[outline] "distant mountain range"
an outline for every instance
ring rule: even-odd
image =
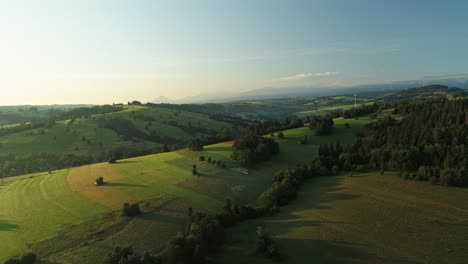
[[[431,76],[418,80],[413,80],[397,81],[389,83],[383,83],[367,84],[351,86],[306,87],[263,88],[239,93],[210,93],[197,95],[174,100],[166,97],[161,96],[152,101],[154,103],[173,103],[177,104],[200,103],[221,103],[238,101],[253,100],[275,99],[282,98],[307,97],[327,96],[343,94],[357,94],[375,91],[396,91],[411,88],[430,85],[444,85],[450,87],[455,87],[468,90],[468,74],[460,75]]]

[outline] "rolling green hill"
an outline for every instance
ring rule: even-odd
[[[216,135],[220,134],[224,128],[234,132],[245,128],[226,122],[215,120],[203,114],[164,108],[137,106],[122,106],[121,110],[112,112],[56,121],[55,124],[29,128],[23,124],[21,128],[10,133],[0,130],[0,173],[4,176],[16,175],[35,172],[39,170],[52,170],[66,166],[73,166],[108,160],[109,153],[114,153],[119,158],[161,152],[164,144],[177,149],[184,148],[191,139]]]
[[[161,108],[153,108],[130,106],[123,111],[101,115],[95,115],[88,118],[79,118],[72,121],[66,120],[58,123],[50,128],[33,129],[0,137],[0,142],[2,146],[0,149],[0,155],[9,153],[22,154],[49,152],[56,153],[69,153],[90,154],[104,148],[121,146],[135,144],[129,139],[125,138],[116,131],[101,126],[99,120],[106,118],[119,118],[129,120],[142,133],[148,135],[153,131],[162,137],[165,137],[186,142],[193,137],[207,135],[210,133],[218,133],[224,128],[232,128],[231,124],[216,121],[200,114],[188,112],[177,111]],[[196,128],[205,128],[208,133],[196,133],[192,134],[187,131],[190,125]],[[166,142],[158,142],[153,143],[141,140],[144,145],[150,144],[148,147],[156,147]]]
[[[351,128],[344,128],[344,120],[336,120],[336,133],[329,137],[314,137],[312,131],[307,128],[284,131],[285,139],[278,140],[283,151],[277,158],[261,166],[249,170],[248,175],[241,173],[237,170],[240,166],[229,158],[231,142],[209,145],[204,152],[195,152],[184,150],[123,160],[115,164],[104,163],[74,168],[67,170],[10,179],[0,191],[2,225],[0,243],[12,245],[0,251],[1,259],[24,251],[28,243],[41,256],[60,263],[95,263],[95,259],[100,259],[115,246],[131,243],[139,251],[157,252],[168,238],[178,232],[183,226],[186,208],[190,206],[203,210],[215,210],[221,207],[225,199],[229,198],[239,203],[247,203],[255,200],[269,182],[273,173],[279,169],[289,167],[292,162],[307,162],[314,157],[319,143],[340,141],[344,143],[352,141],[354,132],[368,120],[363,118],[345,121],[351,123]],[[141,201],[142,207],[146,212],[142,218],[132,219],[121,217],[118,210],[124,202]],[[225,162],[228,168],[223,169],[207,163],[198,161],[200,155]],[[108,184],[98,187],[94,186],[94,179],[102,175]],[[299,145],[298,140],[304,135],[310,135],[311,143],[307,145]],[[195,163],[202,175],[198,177],[192,175],[190,167]],[[34,227],[37,217],[42,218],[40,230]],[[155,236],[148,234],[148,224],[152,232],[165,231]],[[54,212],[50,217],[41,217],[41,212],[47,213]],[[21,217],[23,213],[29,217]]]
[[[252,254],[255,248],[255,226],[263,226],[273,237],[278,244],[284,259],[281,263],[304,263],[304,259],[319,263],[465,263],[467,256],[465,246],[468,242],[466,235],[468,231],[468,208],[465,202],[468,196],[468,190],[428,185],[420,182],[406,181],[393,174],[377,175],[379,174],[363,174],[322,177],[311,180],[301,190],[297,201],[282,209],[280,213],[272,217],[246,222],[228,230],[228,241],[224,248],[223,253],[217,256],[215,263],[275,263],[264,257],[258,257]]]
[[[300,163],[309,164],[317,155],[320,144],[339,142],[343,145],[352,144],[361,126],[392,112],[388,110],[372,117],[334,118],[335,128],[332,136],[316,136],[307,126],[284,131],[284,139],[270,134],[279,144],[281,152],[271,160],[248,169],[247,174],[239,163],[231,159],[232,141],[206,146],[204,151],[196,152],[185,149],[176,151],[119,160],[115,163],[101,163],[42,173],[7,178],[0,187],[0,245],[0,261],[27,251],[33,251],[46,263],[101,263],[106,254],[118,246],[131,246],[140,254],[147,252],[157,255],[169,238],[186,228],[188,207],[198,211],[216,212],[220,210],[227,199],[239,204],[255,204],[260,195],[271,184],[274,173]],[[247,221],[227,230],[227,242],[222,252],[215,257],[215,263],[270,263],[266,258],[253,254],[256,227],[262,224],[278,244],[284,257],[284,263],[303,263],[303,259],[312,259],[322,263],[382,263],[460,263],[468,257],[465,251],[468,214],[464,202],[468,197],[466,189],[449,188],[404,180],[387,171],[383,176],[375,173],[319,177],[312,179],[303,186],[297,199],[274,216]],[[24,142],[24,151],[40,153],[41,149],[62,152],[96,152],[103,146],[115,147],[121,143],[137,149],[154,146],[159,143],[143,139],[153,133],[182,139],[193,135],[188,132],[201,131],[197,135],[225,128],[229,123],[218,121],[202,113],[190,112],[161,107],[127,106],[121,111],[62,121],[43,132],[36,129],[32,135],[17,136],[18,142],[29,136],[37,140],[37,148],[28,150]],[[144,212],[140,217],[129,218],[121,215],[121,206],[126,203],[138,203]],[[200,160],[201,155],[226,164],[224,168]],[[105,185],[96,187],[94,182],[97,177],[104,177]],[[192,174],[192,165],[197,167],[200,177]],[[15,149],[22,146],[19,142],[17,147],[6,144],[2,148]],[[308,139],[307,144],[300,144],[305,135]],[[130,135],[141,135],[140,139],[134,139]],[[95,145],[100,139],[108,142]],[[119,121],[109,125],[109,119]]]

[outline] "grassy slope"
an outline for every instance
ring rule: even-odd
[[[33,242],[34,251],[54,262],[63,263],[93,263],[114,247],[131,244],[139,251],[157,252],[165,241],[183,228],[185,221],[185,210],[190,206],[203,210],[211,210],[220,208],[225,198],[230,198],[239,203],[247,203],[255,200],[261,192],[271,181],[271,177],[277,170],[289,167],[297,162],[308,162],[316,155],[318,144],[339,141],[343,144],[351,143],[354,133],[369,119],[335,119],[335,135],[328,137],[315,137],[308,127],[284,131],[285,139],[279,140],[282,153],[272,161],[255,168],[249,169],[249,174],[245,175],[236,171],[237,163],[229,159],[231,143],[229,142],[207,146],[204,152],[179,151],[141,157],[125,160],[113,165],[103,164],[73,168],[70,174],[75,173],[89,179],[84,185],[82,190],[75,186],[72,191],[68,186],[59,188],[61,193],[56,193],[56,187],[51,186],[50,195],[65,198],[60,200],[63,208],[75,204],[95,217],[89,220],[85,217],[74,218],[68,211],[52,215],[53,221],[47,220],[46,226],[50,226],[38,234],[32,227],[37,216],[42,213],[32,214],[21,223],[11,216],[11,211],[19,211],[21,207],[14,209],[4,203],[0,209],[3,225],[10,236],[2,236],[6,244],[15,245],[12,250],[0,252],[0,258],[25,250],[25,242]],[[23,197],[26,204],[32,201],[48,201],[37,192],[26,190],[26,186],[38,186],[35,182],[53,176],[45,174],[17,181],[9,181],[0,194],[0,198],[13,195],[9,188],[16,185],[15,195],[29,193]],[[118,212],[111,212],[112,206],[99,197],[99,193],[113,198],[112,204],[120,205],[124,202],[142,200],[141,206],[146,213],[141,217],[130,219],[121,217]],[[108,181],[107,187],[125,195],[110,195],[92,184],[97,175],[102,176]],[[201,155],[226,162],[228,168],[222,169],[198,160]],[[197,178],[191,175],[191,164],[196,164],[202,176]],[[56,236],[58,227],[48,222],[76,225],[69,225]],[[55,209],[54,203],[44,203],[42,211],[47,212]],[[309,144],[300,146],[298,139],[308,134]],[[66,171],[57,173],[62,181],[67,177]],[[94,187],[98,195],[85,195]],[[344,123],[350,123],[352,128],[344,129]],[[23,234],[23,238],[15,236],[19,231]],[[50,238],[39,243],[34,241]],[[148,206],[144,206],[146,200],[150,202]],[[87,208],[95,208],[89,212]],[[65,221],[61,218],[71,219]]]
[[[139,149],[160,147],[164,142],[154,142],[142,141],[138,143],[123,140],[112,130],[100,127],[95,120],[103,115],[97,115],[89,118],[79,118],[73,124],[69,124],[68,121],[60,122],[53,127],[48,129],[35,129],[8,135],[0,137],[0,155],[11,153],[24,155],[34,153],[55,153],[92,154],[96,154],[115,147],[124,146]],[[201,127],[213,130],[218,132],[225,127],[231,128],[230,124],[213,120],[204,115],[194,113],[161,108],[153,108],[128,106],[124,111],[114,113],[106,114],[106,116],[117,116],[131,120],[138,129],[148,134],[151,131],[155,131],[160,135],[182,140],[186,140],[199,135],[192,135],[178,127],[169,125],[168,121],[174,121],[181,125],[186,127],[190,121],[194,127]],[[136,114],[140,114],[154,118],[150,125],[145,121],[134,118]]]
[[[215,263],[272,263],[267,258],[254,256],[256,226],[263,225],[273,236],[285,256],[283,263],[304,263],[304,259],[319,263],[465,263],[468,254],[464,248],[468,243],[468,206],[465,202],[468,197],[468,190],[460,188],[433,186],[423,182],[404,181],[392,173],[383,175],[368,174],[322,177],[311,180],[301,189],[298,200],[283,208],[279,215],[246,222],[228,230],[228,240],[224,251],[216,257]],[[307,151],[300,151],[295,144],[283,144],[280,149],[295,160],[310,160]],[[345,131],[338,129],[335,134],[339,136],[342,143],[353,139]],[[345,122],[350,122],[352,128],[357,126],[352,122],[362,122],[366,120],[341,120],[335,120],[338,128]],[[289,138],[296,134],[303,135],[303,129],[297,129],[284,133]],[[315,137],[312,142],[319,138]]]
[[[87,218],[106,212],[106,208],[98,205],[76,193],[72,192],[68,186],[66,180],[67,170],[47,174],[37,175],[36,177],[23,179],[11,182],[4,186],[0,190],[0,262],[4,260],[6,256],[10,256],[19,253],[25,249],[27,243],[53,236],[55,231],[60,229],[65,225],[79,222]]]
[[[353,131],[366,120],[347,120],[352,124],[351,130],[343,128],[343,121],[337,120],[337,131],[333,137],[313,138],[310,130],[306,128],[285,131],[286,138],[280,141],[283,153],[274,160],[257,168],[249,169],[249,176],[236,171],[237,163],[229,159],[231,142],[208,146],[204,152],[179,151],[124,160],[116,164],[99,164],[71,169],[68,178],[72,188],[51,188],[46,193],[55,197],[78,197],[89,204],[82,208],[92,215],[108,212],[125,202],[140,200],[151,201],[151,206],[144,209],[149,211],[144,217],[130,220],[114,214],[95,217],[91,221],[68,227],[56,237],[34,244],[35,251],[55,261],[73,263],[77,262],[90,263],[100,258],[114,246],[129,243],[128,236],[134,237],[132,244],[141,251],[157,251],[165,240],[180,230],[185,220],[185,210],[189,205],[195,208],[212,210],[219,208],[227,197],[239,203],[247,203],[255,200],[271,179],[271,175],[278,169],[290,166],[291,159],[307,162],[316,152],[316,144],[323,142],[333,142],[339,139],[343,142],[352,138]],[[32,214],[21,221],[11,217],[11,210],[19,211],[9,206],[6,197],[23,194],[24,203],[28,203],[32,200],[45,202],[41,211],[46,212],[55,210],[55,205],[42,198],[40,193],[27,190],[27,186],[37,186],[40,181],[53,176],[45,174],[16,181],[9,181],[0,194],[0,197],[4,204],[0,211],[4,222],[18,227],[9,231],[12,235],[7,243],[18,245],[15,250],[2,252],[1,257],[6,257],[25,248],[25,239],[19,239],[13,235],[21,229],[27,238],[34,231],[35,217],[42,216],[40,212]],[[57,220],[45,218],[47,229],[27,241],[30,242],[54,236],[58,227],[55,223],[75,224],[86,220],[85,214],[76,218],[72,212],[57,212],[61,215]],[[222,169],[198,160],[200,155],[225,162],[229,168]],[[108,183],[105,189],[93,186],[94,179],[98,176],[103,176]],[[309,134],[312,142],[308,145],[298,145],[298,139],[305,134]],[[195,177],[191,175],[191,165],[196,163],[203,176]],[[162,233],[151,237],[144,243],[136,236],[148,237],[148,230]],[[58,174],[62,182],[67,179],[67,173],[63,171]],[[62,199],[63,207],[68,207],[69,200]],[[97,213],[93,210],[88,212],[87,208],[101,208]],[[109,188],[114,191],[123,195],[109,194]],[[80,179],[74,182],[70,177]],[[72,219],[64,222],[61,218]]]
[[[298,200],[283,209],[281,213],[275,216],[245,223],[229,230],[229,241],[225,251],[218,258],[219,263],[270,263],[267,259],[251,255],[255,239],[255,227],[262,224],[274,237],[285,256],[285,263],[303,263],[304,259],[312,259],[317,263],[464,263],[468,254],[464,248],[468,243],[468,205],[464,202],[468,196],[468,190],[430,185],[426,183],[405,181],[394,175],[380,175],[365,174],[352,176],[323,177],[312,180],[302,188]]]

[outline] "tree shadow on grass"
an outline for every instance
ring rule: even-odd
[[[10,221],[0,219],[0,231],[7,231],[16,230],[20,229],[20,226],[16,224],[9,222]]]
[[[137,163],[139,161],[131,160],[119,160],[115,163],[114,164],[114,165],[125,164]]]
[[[109,182],[104,184],[106,185],[104,186],[119,187],[148,187],[150,186],[139,184],[126,183],[114,182]]]
[[[369,251],[367,251],[368,245],[361,243],[355,243],[348,241],[334,241],[334,236],[322,238],[321,226],[338,226],[338,231],[354,224],[336,219],[326,219],[318,216],[320,211],[333,207],[334,202],[357,199],[361,196],[347,191],[347,188],[342,184],[343,176],[327,176],[310,179],[299,189],[298,199],[281,208],[281,212],[273,216],[247,221],[229,230],[227,246],[227,256],[243,255],[250,259],[250,254],[255,244],[255,230],[258,225],[264,225],[267,232],[271,234],[280,246],[281,253],[285,255],[287,263],[306,263],[313,260],[314,263],[349,263],[361,260],[370,263],[385,262],[374,256],[367,257]],[[252,258],[252,262],[257,261]]]
[[[342,241],[336,241],[312,239],[300,239],[276,238],[275,240],[279,245],[282,250],[281,253],[286,263],[304,263],[303,260],[313,260],[314,263],[414,263],[405,258],[393,255],[388,255],[376,254],[371,250],[369,245],[362,243],[358,243]]]

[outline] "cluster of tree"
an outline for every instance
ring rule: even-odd
[[[139,101],[136,100],[132,101],[130,103],[130,100],[127,104],[129,105],[138,106],[144,105]]]
[[[27,114],[20,113],[24,111],[23,109],[18,109],[18,111],[11,110],[11,112],[0,112],[0,116],[1,124],[3,125],[7,125],[25,123],[29,122],[32,119],[37,118],[41,116],[40,113],[31,115]]]
[[[153,122],[157,120],[153,117],[152,116],[139,113],[137,115],[136,113],[133,117],[136,119],[148,122]]]
[[[340,170],[346,167],[346,169],[351,169],[351,165],[347,163],[345,165],[345,157],[346,156],[342,155],[344,149],[339,142],[334,144],[333,143],[329,144],[319,144],[318,157],[312,161],[311,166],[312,173],[316,175],[334,175],[338,174]]]
[[[132,121],[121,117],[113,117],[111,118],[101,118],[97,120],[101,127],[103,127],[114,130],[118,134],[125,140],[146,140],[159,143],[170,144],[176,147],[182,147],[186,141],[181,140],[167,136],[163,136],[153,130],[148,134],[141,131],[136,127]]]
[[[302,127],[304,126],[304,123],[302,119],[298,118],[296,118],[292,120],[288,118],[282,121],[278,120],[265,121],[256,123],[256,124],[249,129],[249,134],[251,135],[255,135],[260,136],[273,133],[278,131]]]
[[[275,261],[277,261],[281,260],[281,255],[279,250],[277,246],[270,235],[266,232],[262,226],[258,226],[256,232],[256,254],[259,255],[263,255]]]
[[[187,263],[200,264],[205,263],[206,257],[215,253],[224,242],[224,229],[217,217],[213,215],[204,213],[195,213],[193,214],[191,209],[189,209],[189,222],[185,234],[180,234],[170,239],[163,251],[161,258],[163,263],[175,264],[178,263]]]
[[[345,119],[349,118],[353,118],[367,115],[375,113],[379,111],[381,107],[382,106],[380,106],[374,102],[374,103],[369,104],[365,104],[357,107],[353,107],[349,109],[345,110],[336,111],[331,114],[334,117],[344,117]]]
[[[226,201],[222,212],[216,215],[222,225],[226,228],[246,220],[258,218],[267,215],[271,215],[278,211],[278,207],[286,205],[292,200],[296,199],[298,190],[302,183],[315,175],[312,169],[304,165],[297,165],[296,167],[278,172],[275,176],[272,183],[262,194],[256,203],[260,207],[254,207],[247,205],[240,206],[236,204],[232,205],[230,200],[228,198]]]
[[[200,126],[202,125],[195,126],[190,122],[189,122],[185,125],[173,120],[172,120],[167,123],[167,124],[179,128],[185,132],[192,135],[202,134],[207,135],[217,135],[217,131]]]
[[[0,155],[0,177],[6,177],[44,171],[54,170],[80,166],[93,163],[102,162],[109,162],[114,163],[120,159],[152,154],[161,152],[161,149],[157,148],[144,148],[140,149],[129,147],[118,147],[105,152],[100,152],[89,155],[66,154],[44,153],[39,153],[23,155],[16,155],[11,153],[6,155]]]
[[[169,144],[176,147],[182,147],[182,146],[185,142],[179,139],[175,138],[169,136],[161,135],[157,132],[155,130],[151,130],[149,135],[146,139],[150,141],[155,142],[167,144]]]
[[[126,216],[131,217],[140,215],[142,213],[140,207],[138,203],[130,204],[128,203],[124,203],[122,210],[123,214]]]
[[[204,156],[200,156],[198,160],[202,162],[206,160],[208,164],[212,164],[222,168],[226,168],[227,167],[225,163],[226,162],[224,162],[220,160],[215,160],[210,157],[207,158],[207,160]]]
[[[190,141],[188,145],[188,148],[193,151],[203,151],[204,149],[204,145],[205,143],[200,139],[194,139]]]
[[[224,105],[218,104],[160,104],[156,104],[148,103],[147,106],[154,107],[158,107],[171,109],[181,111],[185,111],[203,114],[208,116],[210,119],[231,124],[233,127],[234,132],[239,133],[245,128],[249,126],[252,122],[246,119],[229,114],[226,109]]]
[[[232,158],[238,161],[245,166],[249,166],[259,162],[270,160],[273,156],[279,154],[279,147],[278,143],[274,140],[270,138],[266,138],[253,135],[251,135],[246,137],[237,139],[235,141],[232,148]]]
[[[311,169],[306,166],[296,166],[295,168],[284,170],[279,172],[275,175],[273,183],[263,192],[259,199],[259,204],[263,207],[269,209],[274,209],[278,207],[286,205],[292,200],[296,199],[298,190],[303,181],[313,176]]]
[[[103,106],[84,107],[76,108],[69,111],[65,112],[58,116],[57,115],[57,120],[63,120],[81,118],[85,118],[89,117],[93,115],[113,113],[116,112],[121,111],[123,110],[122,106],[114,105],[101,105]]]
[[[334,126],[334,122],[331,116],[313,116],[308,118],[309,128],[314,131],[315,135],[319,136],[330,135],[333,131]]]
[[[30,130],[34,129],[38,129],[49,128],[56,124],[54,119],[46,118],[35,118],[29,122],[13,126],[0,129],[0,136],[3,136],[11,134]]]
[[[419,98],[452,97],[463,96],[467,94],[466,90],[458,88],[441,85],[430,85],[426,86],[402,90],[392,94],[384,96],[381,100],[387,104],[396,103],[400,102],[403,100],[413,100]]]
[[[132,247],[126,247],[124,248],[116,247],[106,258],[104,263],[109,264],[162,264],[161,259],[154,257],[147,253],[145,253],[142,258],[135,252]]]
[[[79,166],[99,161],[99,157],[86,156],[70,154],[65,154],[39,153],[40,154],[20,155],[9,154],[5,156],[0,156],[0,176],[6,177],[31,173],[39,171],[46,171]],[[102,158],[102,162],[106,159]]]
[[[3,263],[5,264],[31,264],[35,263],[37,258],[36,254],[32,253],[28,253],[23,255],[18,258],[13,258],[8,260]]]
[[[224,105],[218,104],[168,104],[164,103],[158,104],[148,103],[147,106],[152,107],[165,108],[174,110],[192,112],[204,114],[219,113],[224,113],[225,109]]]
[[[355,144],[350,147],[344,148],[337,161],[335,156],[331,162],[320,156],[320,165],[332,164],[345,169],[354,169],[359,170],[367,167],[383,170],[393,170],[400,171],[402,176],[406,178],[427,181],[444,185],[468,186],[468,150],[467,146],[468,132],[468,100],[466,98],[453,100],[443,99],[419,100],[397,104],[394,113],[404,116],[401,120],[396,120],[390,116],[366,125],[363,133],[359,134]],[[332,155],[321,155],[329,157]]]
[[[232,134],[230,129],[226,128],[223,128],[220,133],[206,136],[200,138],[196,138],[189,141],[188,148],[194,151],[203,151],[203,146],[217,143],[225,141],[232,140],[233,138],[233,134]]]
[[[114,148],[98,156],[98,158],[94,159],[98,162],[107,161],[110,163],[114,163],[118,160],[128,158],[147,155],[158,153],[159,153],[164,150],[163,149],[157,148],[144,148],[138,149],[140,148],[124,147],[117,147],[119,148]]]
[[[113,117],[109,118],[101,118],[97,119],[98,122],[101,127],[107,128],[115,131],[115,132],[126,140],[130,140],[134,138],[148,139],[148,135],[136,128],[136,127],[133,122],[127,119],[120,117]]]
[[[193,213],[189,208],[189,219],[186,231],[171,238],[166,245],[160,255],[152,256],[146,253],[142,257],[135,253],[131,247],[123,248],[117,248],[107,256],[105,263],[112,264],[180,264],[184,263],[199,264],[205,263],[206,257],[215,253],[224,242],[224,229],[216,216],[204,213]]]

